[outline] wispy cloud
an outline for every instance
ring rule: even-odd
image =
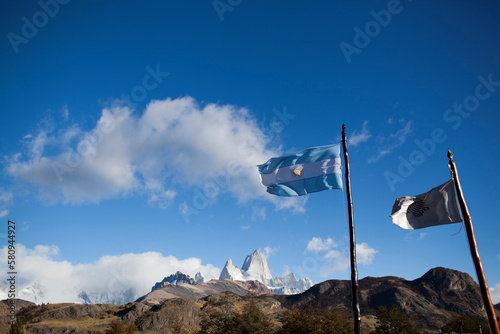
[[[69,109],[67,105],[64,105],[61,109],[61,115],[64,121],[68,120],[69,116]]]
[[[319,274],[323,277],[327,277],[338,272],[345,272],[349,267],[349,257],[347,252],[347,248],[342,246],[331,238],[322,239],[322,238],[313,237],[309,242],[305,251],[314,253],[319,257],[326,261],[326,264],[318,267]],[[362,243],[360,244],[356,244],[356,249],[357,263],[368,265],[372,263],[378,251],[372,248],[366,243]]]
[[[8,212],[9,207],[11,207],[13,203],[13,196],[11,192],[7,191],[0,187],[0,218],[2,218],[8,215],[9,211]]]
[[[60,202],[73,204],[94,202],[126,196],[146,196],[149,203],[163,208],[169,206],[177,194],[179,187],[194,188],[207,193],[211,200],[223,193],[232,193],[240,202],[252,199],[263,198],[274,203],[277,209],[288,209],[298,213],[303,212],[305,201],[298,199],[278,199],[268,195],[261,184],[255,166],[278,154],[280,149],[270,147],[270,142],[248,109],[230,105],[207,104],[201,107],[191,96],[174,99],[158,100],[150,102],[142,113],[136,113],[127,106],[116,103],[111,108],[105,108],[93,129],[86,131],[75,125],[53,131],[53,127],[48,126],[36,133],[25,137],[28,154],[16,153],[9,158],[5,171],[16,179],[37,186],[40,198],[50,203]]]
[[[263,249],[260,250],[260,251],[265,258],[268,259],[270,255],[271,255],[277,251],[277,249],[269,246],[268,246]]]
[[[403,145],[406,141],[408,137],[412,132],[413,121],[402,121],[403,127],[396,131],[397,132],[392,133],[387,136],[377,136],[378,149],[378,153],[374,156],[368,159],[368,163],[375,163],[381,158],[391,153],[395,149]]]
[[[368,120],[367,120],[363,123],[361,131],[355,130],[348,139],[349,146],[350,145],[355,147],[364,142],[367,142],[372,136],[372,135],[368,129]]]
[[[493,304],[495,304],[500,303],[500,283],[496,283],[494,287],[490,287],[489,290],[491,299]]]
[[[241,226],[242,231],[243,230],[247,230],[251,228],[251,225],[249,224],[247,225],[245,225]]]
[[[251,219],[252,221],[259,220],[265,220],[266,218],[266,208],[264,207],[252,207],[252,214]]]
[[[137,254],[132,253],[115,256],[102,256],[97,262],[82,264],[73,264],[67,261],[57,259],[61,255],[58,246],[39,245],[31,249],[17,243],[16,248],[20,259],[18,267],[18,284],[19,298],[39,303],[72,302],[84,302],[77,295],[84,290],[89,295],[97,295],[101,294],[118,295],[126,289],[131,293],[130,299],[137,298],[149,292],[154,284],[170,274],[180,271],[193,277],[199,271],[208,279],[220,275],[220,269],[209,264],[202,264],[202,260],[198,258],[179,259],[171,255],[165,256],[157,252],[149,252]],[[7,298],[6,287],[4,282],[0,287],[0,299]],[[8,248],[4,247],[0,252],[1,256],[7,257]],[[33,287],[41,293],[34,295]],[[4,272],[8,269],[2,264],[1,268]]]

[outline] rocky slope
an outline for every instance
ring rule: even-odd
[[[136,302],[142,303],[150,305],[157,305],[174,298],[199,299],[211,295],[223,292],[230,292],[242,296],[246,295],[250,292],[257,295],[266,294],[272,294],[272,291],[258,281],[242,281],[220,280],[212,280],[208,282],[196,285],[186,283],[176,284],[171,284],[167,283],[162,287],[154,290],[150,293],[140,298]]]
[[[420,326],[436,329],[444,325],[451,316],[458,314],[481,318],[486,318],[478,284],[466,273],[444,268],[434,268],[416,280],[410,281],[397,277],[383,277],[379,278],[369,277],[359,280],[359,290],[361,314],[366,315],[374,315],[380,305],[390,307],[395,304],[400,306],[403,311],[416,317]],[[336,280],[329,280],[318,284],[302,294],[289,296],[275,296],[285,307],[305,307],[313,303],[319,303],[323,305],[336,305],[348,313],[351,309],[351,286],[350,281]]]

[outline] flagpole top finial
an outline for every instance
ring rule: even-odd
[[[345,124],[342,124],[342,130],[345,131]]]
[[[447,155],[451,162],[453,159],[453,154],[450,149],[449,151],[448,149],[448,151]]]

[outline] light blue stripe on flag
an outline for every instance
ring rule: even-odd
[[[328,189],[342,189],[341,169],[340,148],[340,144],[309,148],[286,156],[272,158],[264,164],[258,166],[262,182],[267,188],[267,192],[280,196],[299,196]]]

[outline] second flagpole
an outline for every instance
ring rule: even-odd
[[[449,165],[452,174],[452,178],[454,182],[459,204],[462,212],[463,221],[465,226],[469,243],[471,254],[475,267],[478,278],[480,289],[488,319],[491,332],[495,334],[500,334],[500,330],[498,324],[494,308],[490,298],[488,287],[481,260],[479,256],[478,250],[470,214],[467,207],[463,194],[455,162],[453,159],[453,155],[451,151],[448,151]]]
[[[350,258],[351,274],[352,296],[352,303],[354,318],[354,334],[361,334],[361,322],[358,287],[358,277],[356,261],[356,255],[355,232],[353,217],[352,199],[350,185],[349,156],[348,158],[346,138],[345,126],[343,123],[342,128],[342,137],[344,156],[345,168],[346,190],[347,201],[348,207],[349,223],[350,245]]]

